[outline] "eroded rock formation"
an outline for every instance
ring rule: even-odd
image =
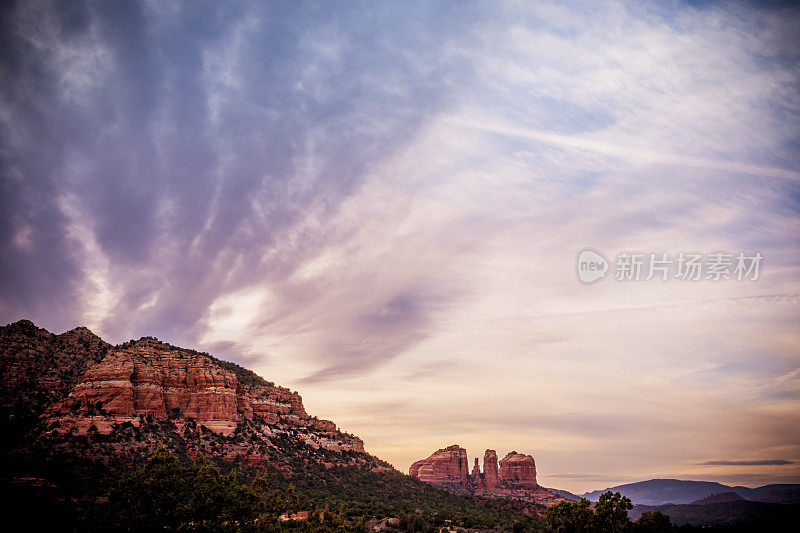
[[[486,449],[483,461],[483,473],[479,469],[478,458],[475,458],[472,472],[468,473],[467,451],[456,444],[435,452],[429,457],[412,464],[409,473],[423,481],[463,494],[476,494],[493,497],[511,497],[525,499],[547,504],[553,503],[559,499],[550,492],[537,484],[535,462],[532,456],[511,451],[499,463],[495,450]]]
[[[110,349],[105,357],[86,371],[64,402],[56,404],[46,415],[62,430],[74,430],[83,435],[92,427],[102,434],[108,434],[115,424],[129,422],[136,427],[144,416],[162,420],[174,415],[190,419],[214,432],[231,436],[243,419],[261,420],[268,426],[301,428],[309,431],[309,444],[330,449],[363,451],[363,443],[357,438],[343,438],[333,422],[310,417],[305,410],[299,394],[246,373],[241,381],[236,373],[208,355],[171,346],[151,337],[145,338]]]
[[[499,475],[502,482],[508,483],[521,488],[534,488],[537,486],[536,477],[536,470],[534,458],[530,455],[522,454],[512,451],[503,458],[499,463]]]
[[[79,327],[59,335],[55,335],[42,328],[38,328],[30,320],[22,320],[0,328],[0,408],[18,411],[17,415],[39,411],[41,407],[64,398],[75,385],[88,368],[103,359],[111,346],[84,327]]]
[[[429,457],[411,464],[410,474],[426,482],[438,485],[467,482],[469,478],[468,462],[466,449],[453,445],[435,452]]]
[[[484,480],[486,490],[491,490],[497,487],[499,483],[498,462],[497,455],[495,450],[488,449],[485,451],[483,464],[484,472]]]

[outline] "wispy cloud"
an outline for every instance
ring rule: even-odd
[[[725,460],[707,461],[699,464],[709,466],[779,466],[795,464],[795,461],[791,461],[782,459],[773,459],[769,460],[749,460],[737,461]]]
[[[508,124],[499,124],[464,118],[454,118],[449,120],[456,126],[476,129],[486,132],[532,140],[569,149],[584,150],[614,157],[638,165],[657,165],[661,164],[691,167],[788,179],[796,181],[800,179],[800,172],[789,169],[748,164],[740,162],[693,157],[680,154],[659,152],[646,147],[631,145],[618,145],[593,135],[565,135],[543,130],[524,128]]]
[[[414,5],[103,3],[19,2],[0,15],[0,321],[28,317],[56,332],[87,322],[114,343],[150,333],[180,345],[197,346],[254,367],[272,381],[301,388],[309,410],[365,437],[368,449],[401,467],[454,440],[471,449],[515,449],[535,454],[541,471],[608,473],[609,482],[659,474],[741,476],[739,464],[697,465],[720,449],[739,457],[786,457],[779,479],[800,479],[800,386],[798,382],[800,267],[798,32],[800,9],[787,5],[634,2],[582,3],[427,3]],[[575,254],[585,246],[615,252],[760,251],[765,257],[761,280],[751,283],[613,282],[582,286],[573,272]],[[561,478],[566,488],[589,490],[603,480]]]

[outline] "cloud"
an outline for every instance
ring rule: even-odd
[[[456,119],[452,120],[453,124],[458,126],[477,129],[486,132],[529,139],[570,149],[585,150],[622,159],[637,165],[650,165],[663,164],[684,166],[788,179],[796,181],[800,180],[800,173],[789,169],[747,164],[734,161],[707,159],[659,152],[648,148],[629,145],[625,146],[584,135],[564,135],[548,131],[523,128],[507,124],[490,123],[468,119]]]
[[[610,2],[601,8],[578,3],[381,5],[287,4],[38,3],[18,2],[0,16],[0,321],[27,317],[56,332],[86,322],[113,343],[150,333],[177,345],[197,347],[254,367],[271,381],[300,388],[310,413],[329,418],[367,439],[367,449],[402,466],[456,440],[472,448],[525,449],[546,472],[608,472],[609,480],[644,478],[712,457],[720,447],[739,457],[798,457],[798,386],[799,244],[797,43],[800,9],[787,5]],[[755,283],[602,282],[588,288],[575,281],[574,255],[588,245],[605,252],[760,251],[764,257],[762,277]],[[791,463],[781,476],[800,476]]]
[[[320,248],[336,245],[313,231],[329,223],[342,201],[357,189],[367,166],[387,156],[417,129],[425,114],[435,110],[442,97],[433,86],[450,66],[422,64],[402,52],[398,39],[424,56],[424,48],[401,31],[359,24],[359,13],[308,6],[278,14],[254,3],[241,9],[77,4],[65,14],[61,6],[40,1],[3,12],[9,49],[24,51],[4,63],[4,139],[11,150],[3,170],[20,175],[3,207],[9,233],[6,274],[15,282],[4,284],[7,313],[33,315],[39,302],[65,301],[94,283],[60,236],[63,198],[89,219],[98,246],[110,262],[119,297],[101,325],[67,303],[62,314],[44,318],[59,324],[90,320],[99,331],[118,340],[144,331],[191,342],[216,299],[264,280],[279,284]],[[48,253],[61,268],[36,269]],[[405,9],[401,15],[412,26],[422,14]],[[397,20],[396,12],[376,16]]]
[[[554,478],[574,480],[579,480],[588,482],[593,481],[608,481],[608,475],[592,474],[568,473],[557,473],[555,474],[546,474],[546,477],[550,478]],[[618,480],[619,483],[630,481],[635,481],[632,479],[627,479],[623,480]]]
[[[796,464],[796,462],[782,459],[773,459],[769,460],[761,460],[739,461],[722,460],[712,461],[708,461],[698,464],[710,466],[778,466]]]

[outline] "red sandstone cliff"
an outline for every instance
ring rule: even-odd
[[[299,394],[259,379],[252,379],[247,384],[239,380],[233,371],[225,368],[209,356],[171,346],[152,338],[147,337],[112,349],[104,358],[85,372],[64,402],[57,404],[46,413],[49,420],[56,423],[61,430],[85,433],[93,426],[102,434],[110,433],[114,425],[129,422],[136,426],[143,417],[151,416],[155,419],[164,419],[174,414],[190,419],[221,435],[231,435],[242,420],[261,420],[267,426],[275,428],[290,427],[307,430],[309,444],[330,449],[363,451],[363,443],[358,439],[341,435],[333,422],[310,417],[306,412]]]
[[[257,463],[264,463],[277,454],[275,440],[289,438],[300,442],[311,449],[364,452],[363,443],[359,438],[339,431],[333,422],[309,416],[298,393],[266,381],[250,371],[199,352],[175,347],[148,337],[113,347],[85,328],[78,328],[56,336],[26,320],[0,327],[0,428],[5,448],[26,447],[31,440],[45,439],[48,445],[72,454],[71,436],[102,435],[106,437],[95,446],[86,449],[85,454],[96,458],[126,455],[133,447],[142,452],[161,444],[179,443],[188,453],[212,454],[225,458],[241,457]]]

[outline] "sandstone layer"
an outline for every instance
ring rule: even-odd
[[[333,422],[308,416],[299,394],[259,379],[251,379],[249,383],[242,382],[232,370],[226,369],[208,355],[173,347],[149,336],[112,349],[103,359],[85,372],[64,402],[56,405],[47,414],[63,430],[74,430],[82,434],[92,428],[103,434],[109,433],[114,425],[129,422],[136,426],[144,416],[159,419],[178,416],[193,420],[212,431],[224,435],[231,435],[243,419],[263,421],[267,426],[306,428],[318,437],[316,444],[325,448],[363,451],[363,443],[357,439],[336,439],[338,431]]]

